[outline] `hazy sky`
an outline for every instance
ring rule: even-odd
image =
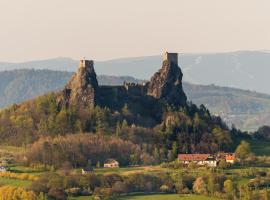
[[[247,50],[270,49],[270,0],[0,0],[0,61],[22,61],[49,58],[62,56],[79,59],[83,56],[93,59],[102,60],[121,57],[161,54],[164,50],[180,52],[219,52],[241,50]]]

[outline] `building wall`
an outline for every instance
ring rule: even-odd
[[[143,97],[147,94],[143,85],[135,84],[126,84],[126,83],[122,86],[99,86],[99,102],[102,106],[106,106],[112,108],[120,108],[124,106],[125,104],[129,104],[131,100],[132,99],[136,97]]]
[[[194,163],[198,164],[196,165],[204,166],[205,165],[211,167],[216,167],[217,165],[217,161],[215,160],[208,160],[210,161],[207,160],[205,161],[194,161]],[[184,164],[188,164],[192,161],[183,161]]]
[[[118,168],[119,166],[119,164],[115,163],[112,163],[108,164],[104,164],[104,167],[107,168]]]

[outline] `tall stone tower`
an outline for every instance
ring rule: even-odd
[[[94,61],[92,60],[88,60],[82,59],[81,61],[80,59],[79,67],[82,68],[80,67],[84,68],[88,67],[88,68],[92,67],[90,68],[94,68]]]
[[[163,61],[168,61],[169,63],[173,63],[178,66],[178,53],[171,53],[165,52],[162,57],[163,57]]]
[[[98,83],[96,75],[94,68],[94,61],[90,60],[88,60],[82,59],[84,60],[80,60],[78,71],[73,75],[71,79],[65,87],[61,98],[58,103],[62,106],[67,106],[65,107],[72,105],[79,108],[92,108],[96,105],[98,93]]]
[[[178,65],[178,54],[176,53],[170,53],[166,52],[163,56],[163,61],[162,68],[156,73],[154,75],[147,86],[147,95],[151,96],[157,99],[165,100],[168,103],[177,106],[181,106],[186,105],[186,103],[187,99],[182,87],[182,79],[183,75],[181,70],[179,66]]]

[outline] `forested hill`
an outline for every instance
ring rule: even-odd
[[[120,161],[120,165],[128,165],[136,159],[136,163],[142,163],[144,158],[151,160],[157,158],[158,162],[165,160],[171,161],[175,159],[178,153],[190,152],[213,153],[221,151],[234,151],[240,140],[250,136],[235,129],[229,129],[220,117],[214,116],[203,105],[199,106],[186,101],[186,96],[182,88],[182,73],[176,61],[176,54],[166,53],[160,69],[147,84],[126,84],[122,87],[105,87],[99,86],[92,61],[81,60],[78,69],[66,84],[64,89],[58,92],[48,93],[20,104],[16,104],[0,112],[0,144],[23,146],[33,144],[33,148],[40,146],[45,147],[44,152],[51,151],[53,147],[51,142],[45,140],[61,135],[67,136],[82,133],[92,133],[102,138],[112,137],[122,139],[128,146],[135,145],[131,152],[123,158],[123,154],[106,155],[101,161],[113,157]],[[117,140],[113,141],[115,148],[121,147],[121,141]],[[46,161],[42,160],[42,164],[51,164]],[[94,139],[94,143],[102,143]],[[81,146],[81,139],[77,145]]]
[[[192,100],[196,105],[204,104],[214,114],[220,115],[228,124],[234,124],[238,127],[244,130],[254,130],[263,125],[270,125],[270,95],[262,94],[245,90],[236,89],[225,87],[220,87],[212,85],[206,86],[184,83],[184,88],[189,100]],[[70,79],[72,72],[65,72],[46,70],[30,70],[17,70],[0,72],[0,108],[3,108],[14,103],[18,103],[24,101],[51,91],[57,91],[63,88],[66,82]],[[124,81],[133,82],[141,82],[141,80],[126,76],[116,77],[118,76],[113,76],[99,75],[98,80],[101,85],[121,85]]]
[[[14,103],[18,103],[32,98],[50,91],[55,91],[61,89],[63,86],[69,79],[72,73],[46,70],[14,70],[12,71],[8,71],[0,72],[0,108],[5,107]]]
[[[244,90],[226,87],[220,87],[213,85],[196,85],[192,84],[184,83],[184,89],[189,99],[198,105],[202,104],[209,108],[212,114],[221,116],[224,121],[229,125],[234,124],[242,130],[252,131],[257,130],[259,126],[266,125],[270,125],[270,95],[255,92],[247,90]]]

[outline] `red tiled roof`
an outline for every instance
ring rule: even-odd
[[[178,159],[182,160],[183,161],[200,161],[205,160],[211,155],[209,154],[178,154]]]
[[[225,158],[227,160],[235,160],[235,155],[233,154],[227,154]]]

